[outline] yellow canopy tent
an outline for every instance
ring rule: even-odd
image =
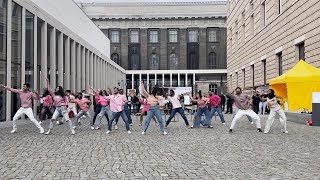
[[[270,80],[269,81],[270,88],[274,89],[276,95],[283,97],[283,101],[288,102],[288,109],[292,111],[302,110],[305,109],[312,112],[312,92],[320,92],[320,69],[317,68],[309,64],[302,60],[300,60],[292,69],[288,71],[284,74],[280,76]]]

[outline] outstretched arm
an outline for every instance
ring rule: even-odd
[[[33,91],[32,98],[36,100],[39,100],[40,98],[40,97],[37,91]]]
[[[146,97],[146,99],[149,95],[145,89],[144,86],[143,82],[140,82],[139,90],[141,94],[142,95]]]
[[[52,97],[54,96],[54,91],[51,89],[50,84],[48,79],[46,77],[47,84],[47,88],[49,92]]]
[[[1,84],[0,83],[0,88],[3,88],[7,90],[12,92],[17,93],[21,92],[21,90],[15,89],[5,86]]]
[[[98,96],[99,95],[97,91],[92,88],[94,87],[90,87],[88,88],[94,92],[94,93],[90,95],[94,95],[92,96],[97,95]]]

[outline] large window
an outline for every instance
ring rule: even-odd
[[[198,61],[198,57],[196,52],[191,52],[189,55],[189,61],[187,65],[188,67],[188,69],[198,69],[198,64],[199,66]]]
[[[139,56],[138,54],[132,54],[131,57],[131,69],[134,70],[139,70],[140,67]]]
[[[111,42],[114,43],[120,43],[120,32],[117,30],[111,30]]]
[[[217,40],[217,31],[218,30],[214,29],[210,28],[212,29],[208,29],[208,42],[216,42]]]
[[[262,61],[263,69],[263,84],[266,85],[267,84],[266,75],[266,60],[264,60]]]
[[[261,9],[261,18],[263,19],[261,19],[263,26],[266,26],[266,1],[265,1],[260,5],[262,6]]]
[[[26,30],[25,28],[26,33],[25,50],[25,61],[26,59],[25,66],[25,83],[29,83],[31,87],[34,87],[33,83],[34,73],[34,15],[28,11],[26,11]]]
[[[6,46],[7,44],[7,0],[0,0],[0,84],[6,84],[6,80],[7,56],[6,58],[7,54],[6,52],[7,50]],[[5,121],[6,117],[6,91],[2,89],[0,89],[0,121]]]
[[[172,43],[177,43],[178,41],[178,30],[174,30],[170,29],[169,32],[169,42]]]
[[[213,92],[217,94],[218,92],[218,88],[217,84],[209,84],[209,91]]]
[[[198,31],[196,30],[189,30],[188,32],[189,42],[198,42]]]
[[[282,75],[283,72],[282,65],[283,67],[282,62],[282,52],[278,53],[277,56],[278,62],[279,76]]]
[[[120,65],[120,58],[118,53],[114,53],[111,55],[111,59],[116,63],[119,65]]]
[[[304,42],[298,45],[299,55],[299,60],[305,60],[305,46]]]
[[[139,31],[137,30],[130,30],[130,43],[139,43]]]
[[[149,42],[152,43],[158,43],[159,42],[158,39],[158,31],[156,30],[150,30],[149,33]]]
[[[159,56],[157,54],[153,53],[153,55],[152,53],[149,59],[149,69],[152,70],[159,70],[160,68],[159,60]]]
[[[208,68],[211,69],[217,69],[217,60],[216,53],[212,52],[209,54],[208,63]]]
[[[170,70],[174,70],[178,69],[178,58],[176,54],[177,53],[173,53],[169,55],[169,59],[168,68]]]

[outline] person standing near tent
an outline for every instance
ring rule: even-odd
[[[247,115],[251,117],[252,119],[256,120],[256,124],[257,130],[258,132],[262,132],[261,128],[260,117],[251,109],[250,108],[250,101],[252,100],[250,96],[242,93],[242,89],[239,87],[238,86],[235,90],[236,95],[231,94],[227,86],[227,92],[230,97],[234,100],[235,104],[239,109],[237,113],[233,119],[231,125],[229,132],[232,133],[236,123],[243,115]]]
[[[260,96],[259,111],[259,113],[260,111],[262,115],[264,115],[266,111],[267,101],[266,103],[267,99],[267,95],[264,91],[263,89],[262,92]]]
[[[252,105],[253,111],[257,114],[259,114],[259,105],[261,101],[260,98],[259,92],[256,90],[254,95],[252,97]]]
[[[264,131],[265,135],[266,134],[270,131],[270,127],[271,127],[274,121],[276,115],[277,113],[280,117],[280,122],[282,126],[281,132],[282,131],[284,133],[288,133],[286,125],[286,121],[287,119],[285,113],[278,103],[278,102],[274,93],[274,91],[273,89],[269,89],[269,93],[267,99],[267,106],[269,107],[270,111],[270,112]]]

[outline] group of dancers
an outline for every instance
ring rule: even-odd
[[[78,93],[77,98],[73,96],[70,90],[64,91],[61,86],[57,86],[54,92],[51,88],[47,78],[47,89],[42,96],[43,100],[43,106],[40,117],[40,122],[35,119],[32,109],[32,101],[41,99],[37,91],[31,92],[29,84],[24,84],[21,90],[15,89],[2,85],[0,87],[12,92],[20,94],[21,103],[21,107],[16,113],[13,118],[13,128],[11,133],[17,132],[17,127],[16,122],[24,113],[33,122],[40,131],[42,135],[45,131],[41,125],[46,113],[50,111],[51,107],[54,106],[54,111],[52,116],[49,121],[48,131],[44,134],[50,135],[55,123],[60,124],[67,121],[71,134],[75,134],[75,130],[79,123],[80,117],[85,116],[90,120],[90,129],[95,130],[100,129],[102,118],[106,117],[108,128],[106,133],[110,134],[112,127],[114,121],[118,122],[120,115],[126,126],[127,133],[131,135],[131,128],[132,122],[127,97],[115,87],[113,93],[109,90],[108,92],[104,90],[97,90],[90,88],[92,92],[90,95],[94,97],[96,105],[94,116],[91,117],[90,107],[93,103],[87,98],[83,97],[83,93]],[[180,97],[172,90],[169,91],[169,95],[157,95],[157,88],[152,88],[149,93],[145,90],[143,82],[141,82],[139,88],[140,93],[143,98],[141,100],[145,106],[142,110],[142,115],[146,112],[147,114],[144,125],[143,130],[141,134],[146,134],[149,125],[151,120],[156,118],[157,124],[159,125],[161,134],[166,135],[167,133],[165,130],[169,125],[174,116],[179,113],[183,119],[187,128],[198,128],[201,126],[212,128],[211,121],[216,112],[217,112],[223,125],[226,124],[221,107],[221,98],[214,93],[209,92],[209,97],[202,96],[201,90],[194,98],[189,94],[190,99],[197,104],[198,107],[194,117],[193,125],[190,126],[181,104]],[[233,99],[238,110],[232,120],[229,132],[232,133],[237,121],[243,116],[246,115],[250,121],[255,120],[258,133],[262,132],[260,118],[251,108],[250,105],[252,98],[248,95],[243,94],[241,88],[238,86],[232,94],[227,87],[227,94]],[[286,117],[284,112],[278,103],[273,90],[271,88],[267,98],[267,102],[270,112],[264,131],[264,133],[268,133],[277,113],[279,115],[283,133],[288,133],[286,126]],[[165,123],[162,118],[160,106],[166,98],[172,105],[172,109],[169,117]],[[73,112],[74,116],[73,121],[69,117],[69,112]],[[61,121],[56,121],[59,116],[63,117]],[[81,110],[77,112],[77,105]],[[205,119],[201,120],[204,113]],[[142,118],[139,123],[142,124]]]

